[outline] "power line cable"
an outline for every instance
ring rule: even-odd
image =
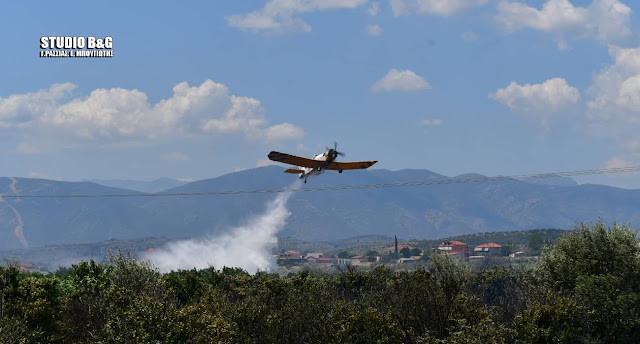
[[[251,194],[262,194],[288,192],[334,191],[341,190],[376,189],[396,187],[406,187],[451,184],[477,183],[482,182],[490,182],[506,180],[521,180],[576,176],[610,174],[640,172],[640,166],[632,166],[628,167],[595,169],[547,173],[488,177],[464,178],[453,178],[424,181],[378,184],[315,187],[294,189],[290,188],[278,189],[248,190],[235,190],[203,192],[161,193],[112,194],[95,194],[61,195],[50,194],[38,195],[11,195],[3,194],[0,197],[5,198],[109,198],[132,197],[167,197],[190,196],[232,195]]]

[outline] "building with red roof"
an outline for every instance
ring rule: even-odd
[[[300,252],[292,250],[282,250],[278,257],[281,259],[302,259],[303,255]]]
[[[468,244],[460,241],[452,240],[448,240],[450,241],[445,241],[439,244],[438,249],[437,247],[438,252],[460,259],[467,260],[469,259],[469,249]]]
[[[474,252],[495,252],[500,251],[502,247],[500,244],[494,243],[489,243],[485,244],[479,245],[474,248]]]
[[[467,244],[463,242],[454,240],[449,240],[451,241],[445,241],[439,244],[438,250],[446,252],[464,252],[468,254],[469,252],[468,244]]]
[[[307,258],[307,261],[322,264],[333,264],[338,262],[338,259],[336,258],[317,258],[312,256]]]

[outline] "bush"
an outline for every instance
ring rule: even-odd
[[[615,224],[609,229],[600,221],[594,225],[581,224],[559,240],[553,248],[544,252],[537,270],[541,284],[560,294],[570,296],[572,300],[588,310],[589,329],[593,337],[599,338],[605,342],[631,343],[640,338],[640,311],[637,306],[640,300],[640,251],[637,233],[628,227]]]

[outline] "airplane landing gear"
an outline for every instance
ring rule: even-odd
[[[338,172],[341,173],[344,171],[341,169],[339,169]]]
[[[318,166],[317,169],[317,171],[322,171],[322,167],[320,166]]]

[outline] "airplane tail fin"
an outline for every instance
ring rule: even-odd
[[[295,174],[304,173],[304,170],[298,169],[288,169],[283,172],[288,173]]]

